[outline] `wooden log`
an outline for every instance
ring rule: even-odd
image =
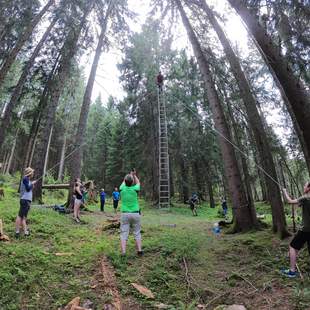
[[[42,184],[42,189],[54,190],[63,189],[69,189],[70,185],[71,184],[44,184],[43,186]]]

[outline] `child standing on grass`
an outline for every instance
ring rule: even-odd
[[[32,193],[33,186],[35,185],[36,181],[31,181],[31,178],[33,178],[34,170],[29,167],[25,169],[24,175],[21,183],[20,190],[20,207],[18,215],[16,218],[16,228],[15,237],[18,238],[20,237],[20,227],[22,226],[24,233],[25,237],[30,235],[30,233],[27,226],[27,221],[26,223],[28,213],[30,209],[33,194]]]
[[[100,209],[103,213],[104,212],[105,200],[106,195],[103,188],[102,187],[100,194]]]
[[[140,210],[138,202],[138,196],[137,192],[140,191],[140,181],[136,175],[136,171],[133,169],[131,173],[126,175],[124,181],[120,187],[121,203],[121,224],[120,228],[121,232],[121,248],[122,256],[125,256],[126,252],[126,246],[130,230],[132,228],[136,244],[136,247],[138,256],[143,256],[141,237],[141,219]]]
[[[298,252],[303,246],[307,241],[308,249],[310,248],[310,182],[307,182],[304,186],[304,195],[297,199],[292,199],[287,193],[286,189],[283,189],[284,196],[289,204],[298,205],[302,208],[302,222],[303,226],[302,229],[297,232],[290,244],[289,249],[290,265],[290,269],[282,270],[282,273],[288,277],[293,278],[297,276],[298,274],[296,270],[296,264]]]
[[[114,211],[116,214],[117,210],[118,204],[120,196],[120,194],[117,187],[115,187],[113,193],[112,192],[113,204]]]

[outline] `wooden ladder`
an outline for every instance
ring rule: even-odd
[[[168,139],[167,126],[166,109],[163,90],[158,89],[158,100],[159,122],[159,153],[159,208],[170,208],[170,177],[169,160]]]

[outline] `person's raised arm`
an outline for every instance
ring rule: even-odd
[[[283,187],[283,192],[286,199],[289,204],[298,204],[298,202],[299,204],[298,199],[292,199],[288,194],[286,189],[284,188]]]
[[[140,182],[137,176],[136,175],[136,171],[134,168],[131,172],[132,177],[133,175],[133,180],[135,185],[140,185]]]

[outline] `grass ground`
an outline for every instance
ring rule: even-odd
[[[199,207],[199,217],[192,217],[189,209],[178,205],[169,212],[152,209],[143,201],[143,242],[145,254],[143,258],[136,258],[133,240],[129,241],[127,259],[122,259],[119,254],[119,233],[117,229],[102,231],[102,226],[112,213],[112,205],[108,202],[106,215],[99,212],[99,206],[90,206],[92,213],[84,214],[83,219],[88,223],[81,225],[75,224],[70,215],[61,215],[50,209],[32,206],[29,217],[31,237],[14,240],[14,222],[18,207],[18,196],[13,188],[5,187],[6,198],[0,202],[0,217],[4,222],[5,232],[12,238],[10,243],[0,243],[0,310],[23,309],[57,309],[65,305],[76,296],[80,296],[82,301],[91,300],[93,309],[101,309],[112,298],[100,285],[100,258],[106,256],[114,268],[118,287],[122,297],[124,309],[158,309],[160,303],[166,305],[166,309],[196,309],[198,304],[205,305],[208,310],[222,304],[243,304],[249,309],[309,309],[310,302],[309,259],[307,250],[302,251],[299,264],[305,279],[285,279],[279,273],[280,268],[288,265],[286,254],[289,240],[280,241],[270,230],[269,226],[264,230],[242,234],[230,235],[222,233],[218,238],[211,231],[213,223],[219,219],[217,209],[210,209],[206,204]],[[156,295],[154,300],[145,298],[130,285],[133,281],[150,289]],[[258,213],[269,213],[269,208],[264,205],[258,205]],[[48,202],[57,201],[55,195],[49,195]],[[71,256],[57,256],[56,253],[67,253]],[[269,223],[271,217],[267,216],[265,222]]]

